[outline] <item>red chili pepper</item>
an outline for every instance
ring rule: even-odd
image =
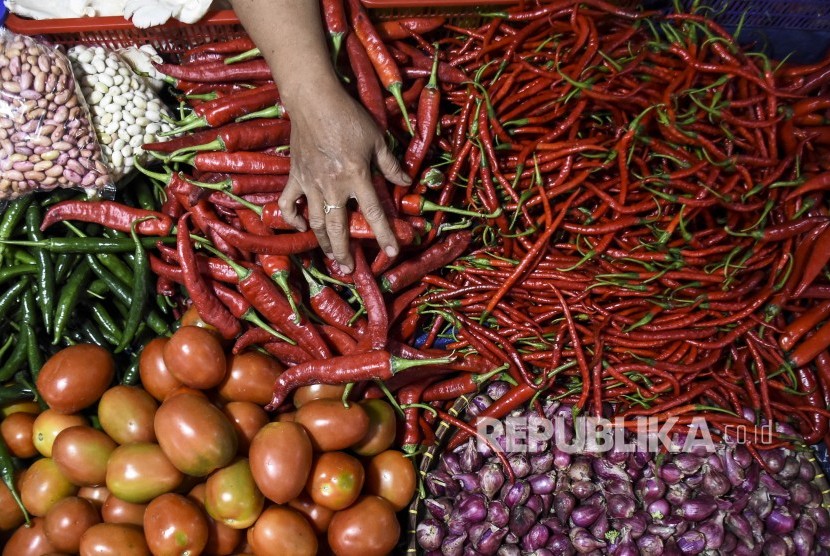
[[[228,54],[243,52],[251,49],[256,46],[251,39],[247,37],[242,37],[224,41],[205,43],[191,48],[185,51],[185,55],[190,56],[206,52]]]
[[[336,65],[343,39],[348,34],[348,24],[345,11],[345,7],[342,0],[323,0],[321,2],[324,21],[332,44],[332,58]]]
[[[787,351],[791,350],[800,339],[810,332],[820,323],[830,316],[830,299],[814,306],[797,317],[785,327],[779,339],[779,344],[783,350]]]
[[[145,143],[142,146],[142,150],[166,153],[170,153],[182,150],[188,147],[198,146],[209,143],[218,139],[220,131],[225,132],[234,133],[236,129],[249,129],[260,126],[267,127],[273,126],[278,127],[290,125],[287,120],[269,119],[256,119],[248,122],[232,123],[225,125],[215,129],[205,129],[163,141],[159,142]],[[251,149],[239,149],[242,150],[253,150]]]
[[[343,355],[349,355],[361,351],[358,344],[357,340],[348,333],[337,327],[329,325],[323,325],[319,327],[321,333],[335,349],[338,354]]]
[[[268,236],[262,236],[243,232],[217,219],[209,219],[206,224],[209,228],[214,231],[236,248],[258,254],[289,255],[302,253],[313,249],[319,246],[313,231],[290,233]]]
[[[200,175],[201,181],[189,180],[193,185],[210,190],[214,189],[224,192],[230,192],[236,195],[242,196],[263,193],[279,193],[283,191],[288,181],[288,174],[250,174],[228,173],[214,173],[210,172]]]
[[[178,126],[166,134],[173,135],[204,127],[218,128],[235,120],[255,113],[261,116],[266,114],[258,111],[274,107],[266,113],[272,118],[281,118],[284,114],[284,109],[279,105],[280,97],[276,85],[264,85],[251,90],[201,103],[193,108],[193,113],[179,122]]]
[[[305,363],[314,359],[306,350],[299,346],[280,341],[271,341],[263,344],[263,348],[271,355],[278,359],[283,365],[292,366]]]
[[[349,60],[356,82],[357,93],[363,105],[373,118],[380,129],[384,131],[388,130],[388,122],[382,88],[376,75],[371,61],[368,56],[364,47],[358,38],[353,33],[346,36],[346,47]]]
[[[813,334],[801,342],[790,354],[788,358],[789,364],[793,367],[802,367],[807,365],[820,353],[830,347],[830,322],[826,322]]]
[[[42,232],[57,222],[69,220],[100,224],[114,230],[129,233],[134,224],[138,234],[145,236],[168,236],[172,228],[172,219],[164,213],[137,208],[110,201],[98,201],[68,200],[53,204],[45,213],[40,227]]]
[[[318,280],[309,272],[303,268],[303,274],[308,284],[309,292],[309,305],[315,315],[328,325],[342,331],[356,340],[360,335],[365,324],[363,320],[355,321],[356,312],[333,288]]]
[[[409,368],[425,365],[446,363],[450,359],[444,358],[425,360],[410,360],[398,358],[385,351],[369,351],[369,352],[333,357],[313,361],[290,368],[280,375],[275,385],[272,400],[265,409],[271,411],[279,408],[291,393],[298,387],[322,383],[335,385],[374,380],[385,380]]]
[[[262,80],[274,80],[270,68],[263,58],[240,63],[228,65],[223,62],[217,62],[192,66],[169,64],[159,64],[154,62],[154,65],[159,72],[174,79],[206,83],[238,82]]]
[[[218,299],[209,287],[200,273],[190,237],[190,232],[187,226],[187,220],[190,214],[184,214],[177,223],[177,245],[178,261],[182,271],[182,277],[189,295],[201,318],[210,325],[214,326],[223,338],[228,339],[235,338],[241,331],[241,326],[239,322]]]
[[[408,56],[414,69],[429,72],[425,75],[418,75],[421,77],[426,77],[430,75],[434,62],[433,57],[426,55],[416,48],[406,43],[397,40],[394,44],[396,49]],[[457,85],[469,82],[470,78],[461,70],[451,65],[439,61],[436,71],[438,79],[443,83],[453,84]]]
[[[826,223],[824,229],[817,237],[812,247],[812,256],[808,258],[804,266],[799,283],[795,288],[792,295],[796,297],[800,296],[814,281],[822,272],[830,260],[830,227]]]
[[[355,33],[362,44],[382,84],[396,99],[410,134],[413,133],[409,119],[408,113],[402,97],[402,87],[403,79],[397,64],[360,4],[357,0],[350,0],[351,16],[351,22]]]
[[[281,174],[285,175],[289,173],[291,161],[290,157],[267,154],[259,152],[241,151],[237,152],[200,152],[172,160],[176,162],[186,162],[201,172],[249,174]]]
[[[378,350],[386,349],[389,329],[389,319],[385,302],[380,288],[371,270],[360,245],[356,243],[353,247],[353,257],[355,261],[355,266],[353,274],[356,289],[363,301],[363,306],[366,312],[368,321],[363,339],[361,340],[360,345],[369,349]]]
[[[382,291],[393,292],[398,292],[415,283],[423,276],[445,266],[461,255],[469,246],[472,240],[472,234],[468,231],[462,230],[445,236],[421,254],[419,258],[405,260],[382,275],[381,284]]]
[[[171,152],[170,156],[175,157],[187,153],[201,151],[237,152],[242,151],[259,151],[270,147],[283,146],[288,143],[290,135],[290,121],[284,120],[268,118],[224,125],[204,135],[204,140],[185,145],[176,150]]]
[[[418,106],[416,131],[411,140],[404,156],[404,170],[410,178],[414,180],[419,172],[428,151],[435,136],[440,113],[441,94],[437,81],[438,53],[436,49],[434,61],[431,72],[429,81],[421,93]]]
[[[375,26],[380,37],[386,41],[404,39],[408,39],[412,33],[422,35],[439,28],[447,21],[444,17],[409,17],[405,18],[382,21]]]

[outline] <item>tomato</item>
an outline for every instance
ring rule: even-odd
[[[417,475],[412,461],[401,452],[396,450],[388,450],[373,457],[366,466],[366,492],[379,496],[387,500],[396,511],[402,510],[409,505],[415,493],[417,482]]]
[[[97,410],[99,422],[104,431],[117,443],[122,444],[133,442],[155,442],[156,438],[153,426],[153,422],[158,403],[147,391],[139,387],[122,385],[117,385],[107,390],[100,399]]]
[[[354,457],[343,452],[326,452],[318,456],[312,465],[306,489],[314,502],[332,510],[340,510],[349,506],[359,497],[364,481],[364,470],[362,464]]]
[[[383,400],[377,399],[363,400],[360,404],[369,417],[369,427],[366,435],[350,448],[357,454],[363,456],[373,456],[391,447],[395,439],[397,428],[395,411],[390,404]]]
[[[342,450],[348,448],[365,437],[369,427],[369,417],[365,411],[360,405],[352,403],[347,408],[340,400],[328,399],[321,399],[308,402],[298,409],[294,420],[305,427],[311,440],[313,448],[317,451],[329,451]]]
[[[204,503],[207,513],[214,519],[234,528],[243,529],[252,526],[264,508],[264,497],[255,482],[247,459],[242,458],[231,464],[214,472],[206,481],[206,486]]]
[[[163,349],[170,340],[165,337],[159,337],[151,340],[144,346],[139,357],[139,373],[142,386],[149,394],[159,401],[163,401],[171,391],[183,384],[171,374],[163,359]]]
[[[206,476],[216,469],[227,465],[237,453],[237,434],[232,424],[222,411],[210,403],[206,398],[191,394],[184,393],[166,399],[155,414],[154,427],[159,444],[172,463],[184,473],[198,477]]]
[[[205,511],[208,524],[208,538],[203,554],[207,556],[224,556],[234,553],[242,540],[244,535],[244,531],[239,529],[232,528],[221,522],[217,521],[210,516],[204,506],[206,488],[206,484],[202,482],[193,487],[190,491],[187,496],[201,507]]]
[[[125,501],[112,495],[106,499],[101,508],[101,514],[103,521],[108,523],[127,524],[143,526],[144,513],[147,507],[147,503],[134,503]]]
[[[0,416],[6,417],[14,413],[20,412],[29,413],[37,415],[41,412],[41,407],[36,401],[23,401],[21,402],[13,403],[3,406],[0,410]]]
[[[317,535],[322,535],[327,531],[330,522],[334,514],[334,511],[314,502],[307,493],[303,493],[298,497],[290,501],[288,505],[301,513],[306,517]]]
[[[80,549],[80,556],[151,556],[142,529],[136,526],[123,524],[99,523],[89,528],[81,538]]]
[[[282,372],[282,366],[271,356],[254,351],[250,351],[230,356],[226,377],[218,387],[218,394],[227,401],[246,401],[265,406],[271,401],[273,388],[277,379]]]
[[[51,457],[54,440],[61,431],[69,427],[89,424],[88,420],[83,416],[78,414],[67,415],[59,413],[51,409],[47,409],[38,415],[33,425],[33,444],[40,454],[46,457]]]
[[[391,552],[397,544],[400,537],[400,525],[394,510],[388,502],[380,497],[369,495],[361,498],[349,508],[336,512],[329,526],[327,537],[330,546],[337,556],[385,556]]]
[[[52,456],[59,469],[68,480],[79,486],[98,486],[105,483],[107,464],[110,456],[117,446],[116,442],[103,432],[90,426],[74,426],[63,430],[55,439],[52,449]]]
[[[0,532],[13,530],[23,523],[25,519],[22,511],[19,507],[12,494],[4,482],[0,481]],[[23,473],[21,470],[15,476],[15,486],[19,489],[19,483]]]
[[[44,517],[44,527],[47,538],[57,552],[75,553],[79,552],[80,538],[89,527],[101,522],[98,510],[93,503],[86,499],[75,496],[71,496],[61,500],[51,507]]]
[[[79,488],[74,485],[62,474],[52,458],[42,458],[34,461],[25,471],[20,481],[19,492],[21,500],[30,514],[37,516],[43,516],[56,503],[65,497],[74,495]]]
[[[104,348],[89,344],[78,344],[61,349],[46,361],[36,379],[36,386],[42,398],[50,408],[65,414],[75,413],[95,403],[109,386],[115,375],[115,364],[112,354]]]
[[[180,318],[180,327],[189,326],[194,326],[207,329],[209,331],[218,333],[215,327],[209,324],[204,321],[194,305],[190,305]]]
[[[45,534],[44,521],[43,517],[32,518],[31,527],[19,526],[6,543],[3,549],[2,556],[42,556],[56,551],[47,538]]]
[[[100,510],[103,505],[110,495],[110,493],[106,486],[101,486],[97,487],[81,487],[76,495],[92,502],[94,506]]]
[[[207,519],[203,511],[195,502],[180,494],[168,493],[157,497],[148,504],[144,516],[144,532],[147,543],[152,553],[156,556],[182,556],[192,554],[200,554],[206,545],[208,536],[208,526]]]
[[[280,504],[286,503],[302,492],[309,474],[312,458],[312,447],[307,433],[303,427],[295,423],[272,422],[263,427],[254,437],[249,450],[250,467],[255,481],[261,492],[269,499]]]
[[[176,489],[183,481],[183,474],[171,462],[159,445],[151,443],[132,443],[117,447],[111,455],[107,465],[106,484],[112,495],[129,502],[138,503],[148,502],[157,496]]]
[[[296,408],[299,408],[310,401],[318,399],[335,399],[340,400],[345,392],[345,385],[312,384],[298,388],[294,391],[293,398],[293,402]]]
[[[5,442],[9,450],[13,456],[24,459],[32,457],[38,454],[33,442],[33,429],[36,415],[24,412],[17,412],[9,415],[0,422],[0,434]]]
[[[211,332],[202,328],[194,326],[183,326],[173,334],[163,348],[163,358],[166,366],[174,377],[187,386],[198,389],[207,389],[218,385],[226,376],[226,359],[223,347],[219,339]]]
[[[317,554],[318,543],[314,531],[306,518],[297,511],[287,507],[271,506],[263,512],[253,527],[250,541],[255,554],[259,556],[282,556],[286,555],[299,556],[313,556]]]
[[[229,402],[223,407],[223,411],[232,423],[237,433],[238,445],[238,453],[243,456],[247,456],[251,440],[259,430],[269,422],[269,417],[262,407],[251,402],[242,401],[238,402]]]

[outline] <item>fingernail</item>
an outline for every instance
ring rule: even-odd
[[[334,257],[333,252],[325,252],[325,256],[329,259],[334,260]]]
[[[344,264],[340,264],[340,269],[343,274],[350,274],[352,271],[352,269],[348,266]]]
[[[395,247],[391,246],[386,246],[385,248],[385,252],[388,257],[392,258],[398,255],[398,251]]]
[[[301,224],[297,225],[296,228],[299,232],[304,232],[308,229],[304,222]]]

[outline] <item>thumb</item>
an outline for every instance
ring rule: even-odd
[[[403,170],[400,164],[394,155],[385,143],[381,142],[376,146],[375,153],[375,162],[378,168],[387,180],[399,186],[407,186],[411,184],[412,180]]]

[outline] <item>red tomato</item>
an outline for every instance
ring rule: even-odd
[[[409,505],[415,493],[417,482],[416,472],[412,461],[401,452],[396,450],[388,450],[373,457],[369,462],[366,469],[366,491],[370,494],[374,494],[380,496],[388,501],[397,512]]]
[[[255,481],[261,492],[269,499],[280,504],[285,504],[297,496],[302,492],[308,478],[312,459],[312,448],[308,435],[303,427],[295,423],[272,422],[263,427],[254,437],[249,450],[250,467]]]
[[[78,344],[61,349],[46,361],[36,379],[36,386],[41,396],[50,408],[65,414],[75,413],[95,403],[112,382],[115,374],[115,364],[112,354],[107,350],[98,346],[86,344]]]
[[[306,489],[314,502],[332,510],[341,510],[351,505],[360,495],[364,481],[364,470],[362,464],[354,457],[343,452],[326,452],[318,456],[312,466]]]
[[[318,544],[314,531],[309,523],[302,514],[290,508],[282,506],[271,506],[263,512],[251,530],[250,542],[255,553],[259,556],[313,556],[317,554]]]
[[[271,356],[257,352],[250,351],[231,356],[228,362],[228,368],[225,378],[218,387],[218,394],[227,401],[247,401],[263,406],[271,401],[274,384],[283,370],[280,364]]]
[[[393,508],[387,501],[379,497],[370,495],[363,497],[350,507],[335,513],[329,526],[327,536],[329,544],[337,556],[386,556],[394,549],[400,537],[400,525]]]
[[[223,347],[219,339],[214,334],[207,330],[196,326],[183,326],[173,334],[163,348],[163,358],[166,366],[174,377],[187,386],[198,389],[207,389],[218,385],[226,376],[226,359]]]
[[[4,418],[0,424],[0,434],[5,442],[9,450],[13,456],[24,459],[32,457],[38,454],[37,450],[33,442],[33,429],[36,416],[37,415],[25,412],[17,412],[11,414]]]
[[[183,384],[171,374],[163,359],[163,349],[170,340],[165,337],[159,337],[151,340],[142,349],[139,360],[139,371],[141,384],[146,391],[158,401],[163,401],[169,393]]]
[[[200,554],[206,546],[208,535],[208,525],[206,517],[202,510],[195,502],[180,494],[168,493],[157,497],[149,503],[144,514],[143,527],[146,541],[152,553],[157,556],[177,556],[191,554]]]
[[[51,544],[55,547],[56,551],[68,553],[75,553],[79,551],[80,539],[84,532],[90,527],[101,522],[101,518],[95,505],[89,500],[74,496],[63,499],[51,507],[46,514],[44,520],[45,533]]]

